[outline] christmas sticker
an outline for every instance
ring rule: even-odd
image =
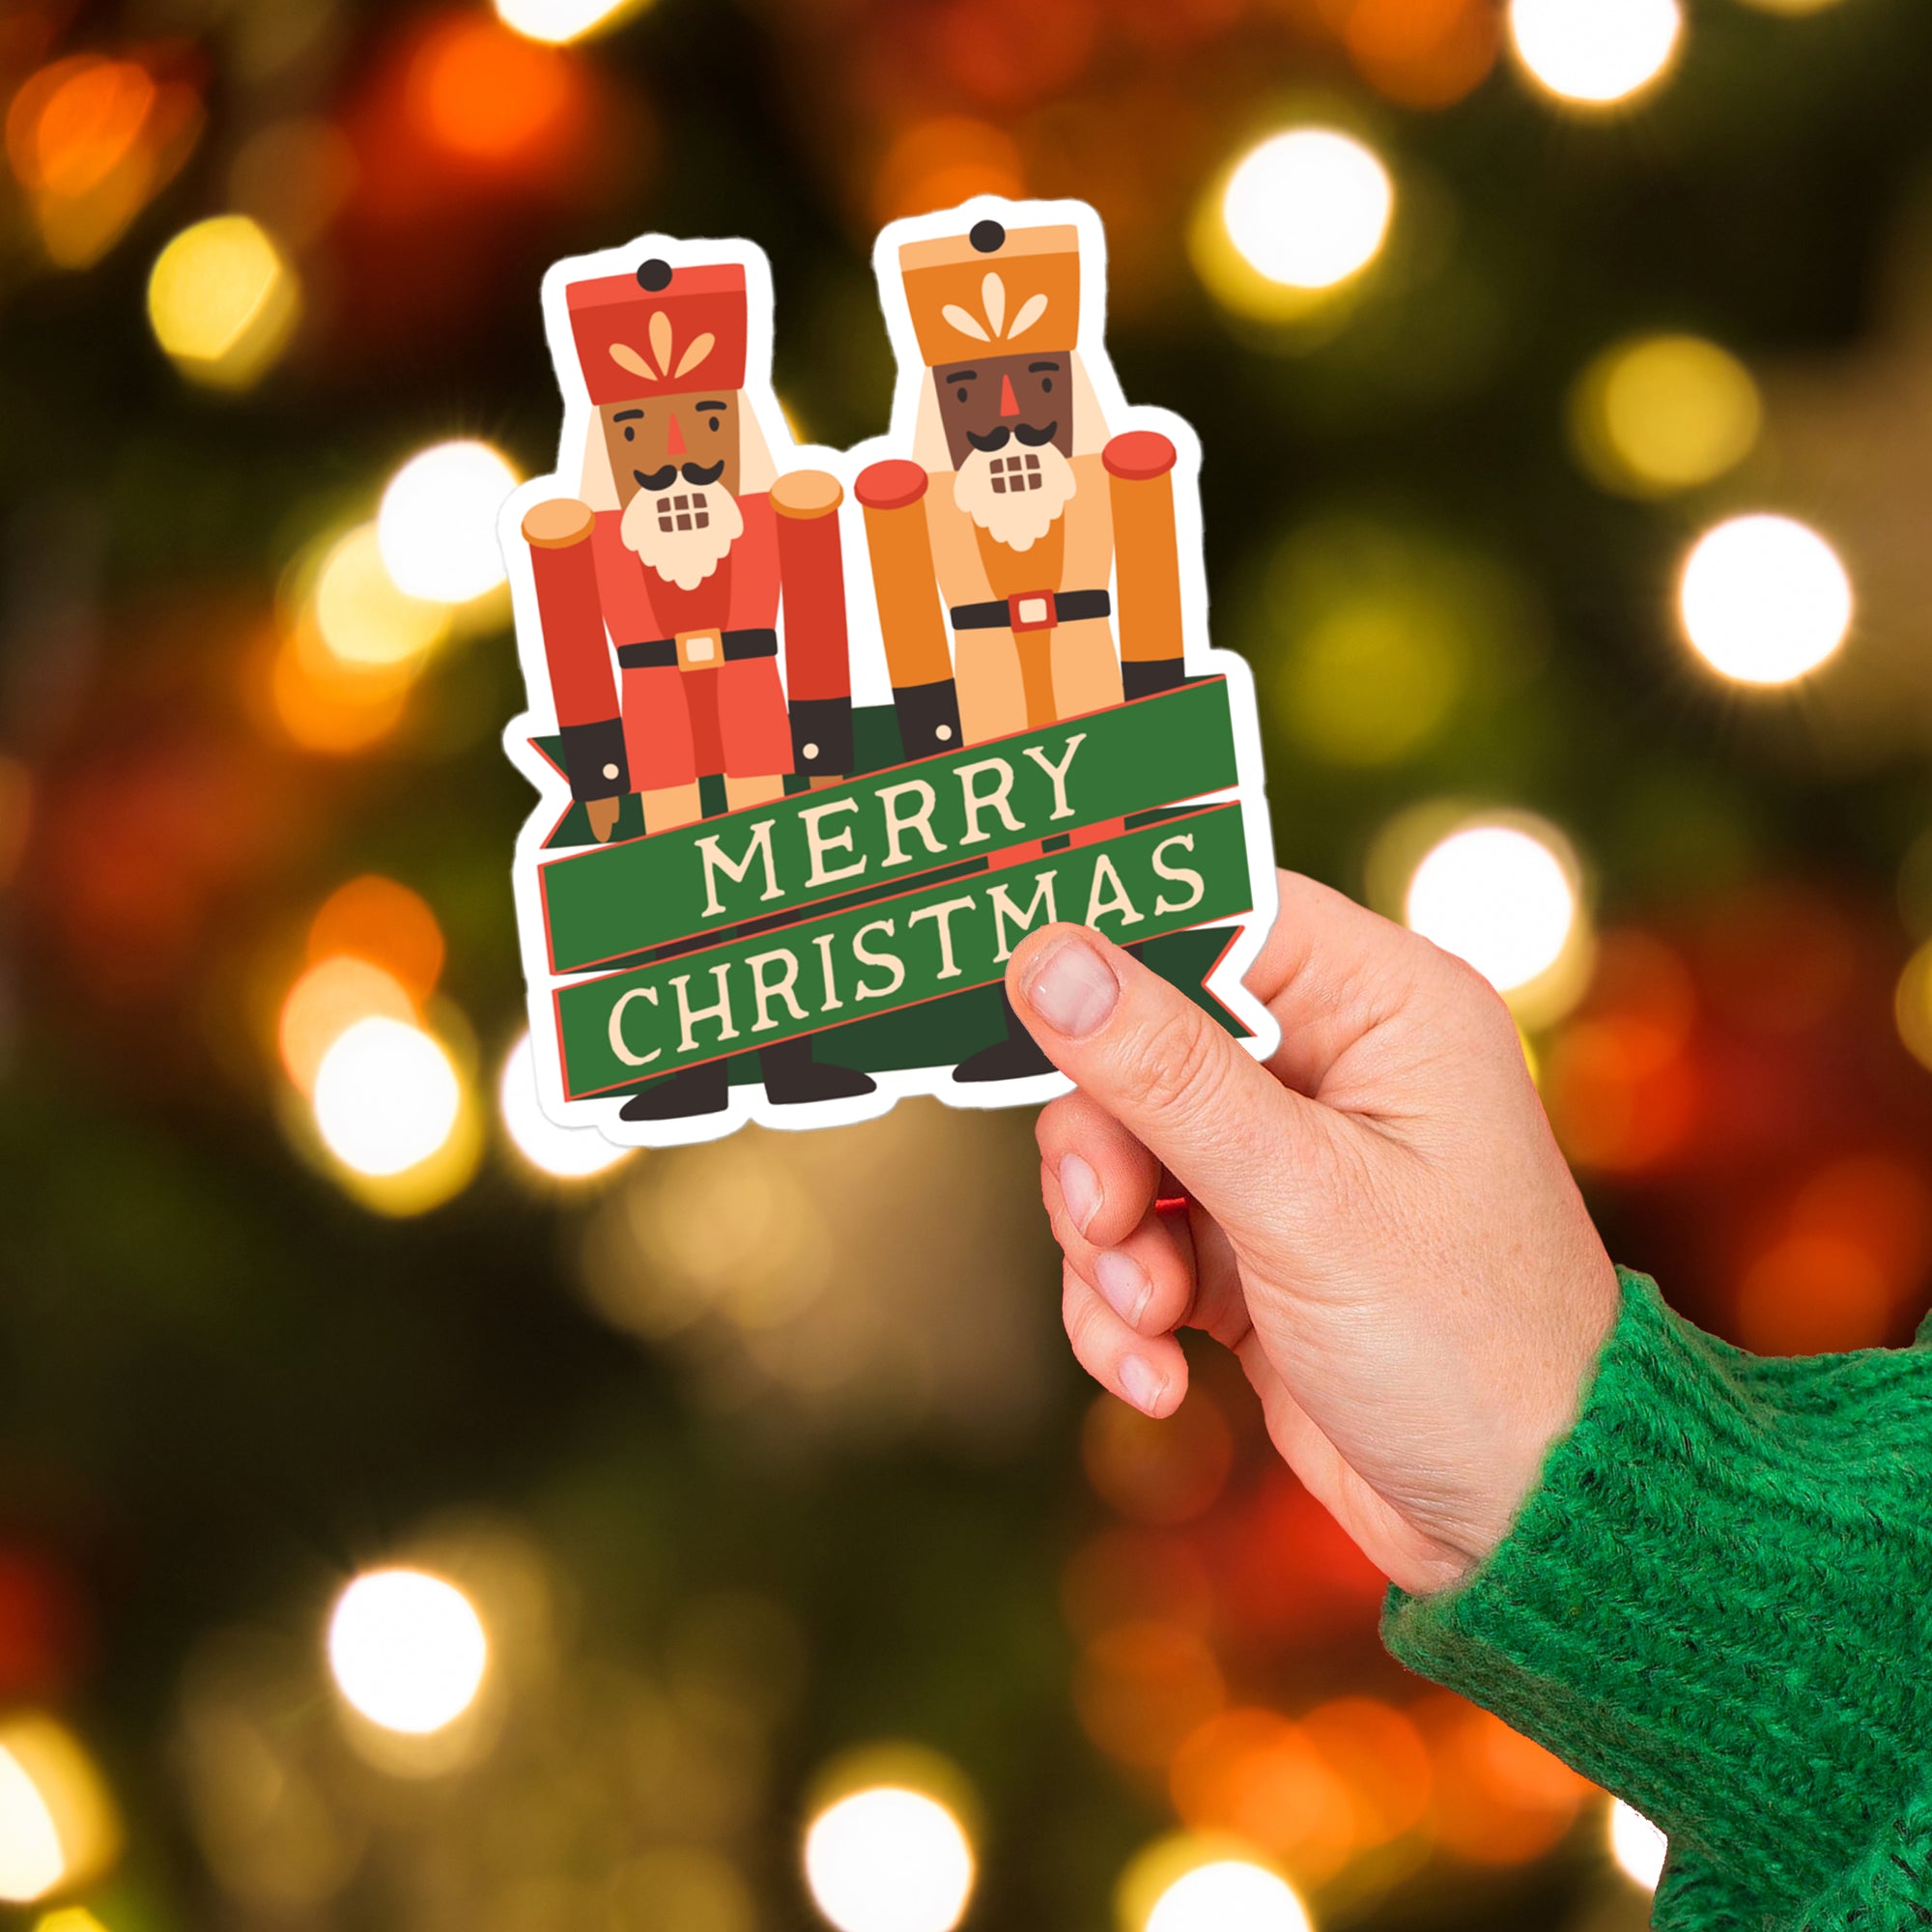
[[[505,744],[540,797],[517,842],[514,878],[540,1098],[549,1116],[633,1146],[688,1143],[758,1122],[801,1128],[866,1119],[917,1093],[964,1106],[1036,1104],[1065,1089],[1005,1000],[1003,969],[1024,933],[1058,919],[1093,924],[1185,991],[1258,1055],[1273,1049],[1273,1023],[1240,981],[1275,912],[1274,876],[1251,680],[1243,660],[1208,646],[1194,435],[1177,415],[1125,403],[1104,349],[1105,236],[1085,204],[980,200],[888,226],[873,258],[898,374],[890,431],[845,453],[794,441],[771,387],[773,300],[768,262],[753,243],[653,237],[551,269],[543,310],[565,408],[557,469],[513,495],[501,523],[528,701]]]

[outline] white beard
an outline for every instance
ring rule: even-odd
[[[1046,534],[1076,492],[1077,480],[1069,460],[1052,443],[1032,450],[1012,440],[998,453],[973,449],[954,474],[953,498],[998,543],[1022,553]],[[1037,457],[1038,469],[1023,468],[1018,476],[1034,488],[995,490],[995,479],[1009,483],[1013,473],[1006,467],[1017,457],[1023,465]]]
[[[620,527],[621,541],[663,579],[689,592],[712,575],[744,528],[736,497],[720,484],[694,487],[681,480],[661,492],[639,489],[624,509]],[[689,528],[676,527],[681,521],[691,524]],[[685,508],[675,507],[682,498]]]

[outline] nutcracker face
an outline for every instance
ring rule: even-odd
[[[1023,457],[1051,443],[1064,457],[1071,457],[1073,436],[1070,357],[1061,353],[979,356],[932,370],[951,459],[955,469],[966,468],[975,451],[999,459],[1003,475],[1010,469],[1007,459],[1021,458],[1017,474],[1023,487],[1029,470]]]
[[[723,392],[702,392],[688,396],[660,397],[601,406],[599,412],[616,488],[619,508],[627,508],[640,490],[660,496],[717,486],[735,497],[739,482],[739,396]]]

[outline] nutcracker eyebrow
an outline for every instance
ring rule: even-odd
[[[1049,360],[1032,362],[1028,365],[1029,373],[1058,372],[1061,366],[1058,361]]]
[[[945,378],[946,382],[952,383],[976,380],[978,371],[971,369],[963,369],[952,373]]]
[[[716,412],[724,410],[727,406],[725,402],[713,400],[701,400],[695,405],[698,412]]]
[[[644,410],[639,408],[622,411],[615,413],[611,420],[620,422],[634,418],[641,419],[644,414]]]

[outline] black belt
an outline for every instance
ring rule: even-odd
[[[1058,624],[1110,616],[1112,603],[1106,589],[1022,593],[1013,597],[952,607],[949,615],[955,631],[999,628],[1026,631],[1052,628]],[[1037,604],[1043,607],[1042,614],[1034,619],[1022,607]]]
[[[726,630],[718,634],[722,660],[730,661],[777,656],[779,636],[774,628]],[[680,663],[676,638],[619,645],[616,653],[618,665],[623,668],[674,668]],[[709,637],[711,633],[692,633],[687,636]]]

